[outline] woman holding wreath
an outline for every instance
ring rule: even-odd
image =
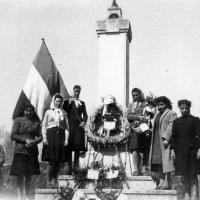
[[[61,94],[57,93],[53,96],[50,108],[50,109],[46,111],[43,121],[42,132],[44,139],[44,144],[47,144],[47,148],[46,155],[43,155],[43,161],[48,161],[49,163],[47,170],[47,188],[57,187],[58,180],[58,176],[60,169],[60,165],[61,163],[66,161],[67,157],[65,150],[65,147],[68,143],[68,138],[69,134],[68,127],[68,121],[67,116],[62,107],[63,103],[63,98]]]

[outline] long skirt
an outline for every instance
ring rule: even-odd
[[[32,155],[18,154],[14,154],[14,156],[10,172],[10,175],[16,176],[21,175],[39,175],[40,173],[38,158],[38,156],[36,155]]]
[[[55,127],[47,129],[47,139],[48,145],[44,148],[46,148],[44,152],[43,150],[42,160],[45,161],[51,162],[55,161],[60,162],[66,162],[67,158],[66,151],[66,147],[64,146],[65,138],[65,130],[58,127]]]

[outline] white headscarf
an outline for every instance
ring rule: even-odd
[[[54,112],[54,119],[56,123],[57,121],[59,127],[60,123],[60,122],[64,120],[64,113],[65,113],[62,107],[64,102],[64,99],[61,94],[57,93],[53,96],[52,101],[50,106],[50,110],[51,108]],[[62,103],[62,104],[60,108],[56,108],[55,105],[55,96],[59,94],[60,95],[63,102]]]

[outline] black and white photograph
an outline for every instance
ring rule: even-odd
[[[0,118],[0,199],[5,200],[140,200],[200,200],[200,192],[200,74],[200,1],[196,0],[78,0],[14,0],[0,0],[0,103],[1,107]]]

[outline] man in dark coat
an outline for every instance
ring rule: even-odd
[[[79,167],[79,159],[80,151],[85,151],[85,133],[84,128],[88,118],[85,104],[83,101],[79,100],[79,96],[81,91],[81,87],[79,85],[75,85],[73,89],[73,97],[71,97],[64,102],[63,109],[67,112],[68,116],[69,124],[69,135],[68,146],[69,152],[67,152],[69,155],[69,174],[71,174],[74,170],[75,174],[78,171]],[[75,153],[74,158],[74,168],[72,165],[72,151],[76,152]]]

